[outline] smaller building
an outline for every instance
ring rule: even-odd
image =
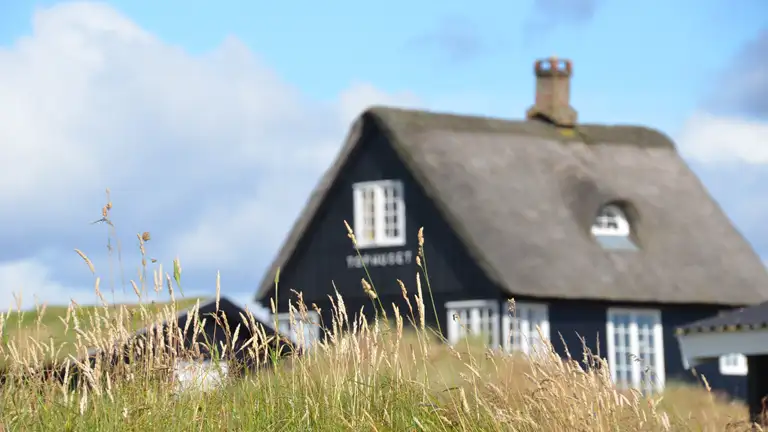
[[[110,350],[95,348],[89,350],[87,358],[80,361],[93,368],[98,363],[116,366],[121,363],[134,363],[145,358],[148,339],[156,341],[160,338],[168,340],[168,330],[172,327],[185,333],[179,345],[159,348],[160,344],[156,344],[152,355],[168,355],[176,357],[172,374],[178,389],[193,387],[204,389],[216,386],[227,376],[270,365],[269,356],[275,353],[282,357],[299,351],[293,341],[274,329],[272,325],[254,317],[252,323],[246,310],[238,306],[226,297],[220,297],[218,304],[215,299],[201,304],[196,315],[198,323],[189,321],[193,318],[191,308],[177,313],[175,326],[171,326],[169,320],[143,328],[124,340],[116,342]],[[52,376],[63,381],[66,375],[70,380],[70,385],[77,386],[79,381],[78,370],[72,368],[66,373],[66,365],[48,364],[42,368],[44,376]],[[264,331],[257,338],[259,345],[252,343],[242,349],[254,336],[251,329],[255,327]],[[192,329],[197,325],[202,325],[195,338]],[[248,350],[261,349],[255,356]],[[186,354],[197,353],[193,356],[177,354],[183,350]],[[254,358],[263,359],[257,362]]]
[[[719,362],[721,369],[729,370],[747,375],[747,400],[751,420],[767,424],[765,420],[765,411],[768,401],[768,301],[754,306],[728,311],[715,316],[688,324],[677,329],[676,334],[685,368],[688,369],[709,363]]]
[[[197,353],[197,358],[178,359],[189,368],[189,361],[209,364],[213,361],[224,360],[228,365],[230,371],[236,370],[241,371],[259,366],[254,357],[265,359],[264,351],[254,355],[248,351],[256,347],[253,343],[242,349],[255,335],[251,332],[253,327],[262,328],[264,333],[257,336],[259,343],[264,344],[266,338],[270,342],[261,348],[280,352],[278,356],[284,356],[295,350],[294,342],[274,329],[272,325],[254,317],[252,322],[248,322],[249,316],[246,310],[238,306],[226,297],[221,297],[218,301],[212,300],[200,305],[196,315],[199,325],[203,325],[195,338],[193,330],[196,324],[188,320],[196,318],[191,315],[192,309],[181,311],[177,315],[175,328],[183,331],[184,338],[181,342],[183,348],[188,354]],[[135,349],[138,345],[138,340],[146,337],[150,330],[167,334],[170,327],[168,321],[142,329],[129,339],[124,345],[134,347],[134,355],[138,354]],[[168,347],[169,352],[175,348]]]

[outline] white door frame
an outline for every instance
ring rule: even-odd
[[[515,318],[521,320],[520,325],[521,348],[523,353],[530,355],[531,351],[530,341],[538,339],[538,332],[535,326],[536,322],[531,322],[530,317],[532,312],[540,312],[536,315],[543,315],[544,319],[539,326],[544,339],[549,340],[550,336],[549,312],[547,303],[531,302],[524,302],[515,302],[515,315],[511,312],[505,313],[502,317],[502,345],[506,352],[513,352],[513,344],[511,338],[512,323]],[[521,314],[520,312],[526,310],[528,313]]]
[[[477,334],[482,326],[481,313],[481,309],[490,309],[490,314],[489,318],[491,323],[491,338],[490,347],[495,348],[499,346],[499,300],[466,300],[445,302],[447,321],[447,338],[450,345],[456,344],[461,334],[462,326],[469,330],[469,334]],[[456,322],[453,318],[453,314],[463,310],[467,312],[468,318],[468,322]]]
[[[616,351],[614,331],[615,315],[629,315],[629,337],[630,341],[629,351],[635,358],[640,358],[639,339],[639,333],[637,323],[638,316],[650,316],[652,320],[654,343],[655,364],[651,372],[654,380],[653,388],[657,391],[663,390],[665,383],[665,374],[663,328],[661,318],[661,311],[656,309],[632,308],[608,308],[606,315],[606,336],[608,348],[608,360],[612,381],[617,384],[616,357]],[[646,366],[633,359],[629,359],[631,378],[630,386],[636,389],[643,389],[643,371]]]

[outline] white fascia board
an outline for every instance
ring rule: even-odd
[[[748,356],[753,355],[768,355],[768,329],[730,332],[694,333],[681,335],[677,335],[684,367],[687,369],[718,358],[723,355],[738,353]]]

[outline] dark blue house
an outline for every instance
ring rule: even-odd
[[[274,276],[281,269],[277,306],[283,329],[289,300],[297,300],[292,290],[301,291],[306,305],[317,304],[326,324],[330,322],[330,297],[336,285],[351,315],[361,309],[372,314],[372,303],[361,287],[365,262],[384,306],[403,305],[398,278],[414,292],[418,228],[425,228],[425,253],[438,316],[427,307],[427,319],[440,326],[450,344],[459,340],[467,331],[485,337],[488,345],[509,351],[529,352],[538,335],[536,325],[562,354],[561,334],[571,352],[581,350],[583,336],[590,350],[608,359],[616,385],[656,391],[672,380],[694,380],[683,364],[674,328],[736,307],[768,300],[768,274],[757,255],[713,200],[666,135],[647,127],[580,124],[569,100],[572,63],[552,58],[535,62],[536,100],[523,121],[378,107],[365,110],[354,123],[340,153],[317,186],[262,281],[257,298],[267,305],[275,295]],[[743,397],[746,369],[737,353],[699,369],[715,388]],[[356,256],[343,221],[352,225],[363,257]],[[508,312],[507,303],[512,297],[517,304],[514,316]],[[647,366],[653,373],[652,380],[643,380],[642,369]],[[630,360],[633,355],[642,359],[644,364]]]

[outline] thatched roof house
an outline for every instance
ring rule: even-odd
[[[403,304],[398,279],[412,287],[417,268],[417,231],[423,226],[426,233],[425,251],[438,316],[428,313],[431,326],[439,326],[450,344],[469,334],[482,335],[491,347],[528,353],[539,339],[538,327],[562,354],[561,335],[572,352],[580,350],[583,336],[589,348],[606,356],[617,385],[659,391],[669,379],[692,379],[683,366],[674,333],[675,327],[735,306],[751,305],[768,299],[768,275],[762,262],[687,165],[668,136],[647,126],[582,124],[570,102],[572,62],[551,57],[535,63],[536,99],[522,120],[378,107],[368,108],[356,119],[339,153],[314,190],[263,279],[255,298],[265,303],[275,295],[274,274],[281,269],[277,308],[284,315],[295,290],[302,292],[305,303],[318,305],[324,322],[331,322],[329,297],[337,286],[350,312],[372,311],[371,301],[359,284],[368,269],[382,304]],[[743,395],[744,377],[722,373],[715,366],[705,371],[713,387]],[[354,228],[359,254],[346,236],[345,220]],[[516,303],[515,315],[508,313],[505,303],[512,297]],[[642,358],[645,365],[631,360],[632,356]]]

